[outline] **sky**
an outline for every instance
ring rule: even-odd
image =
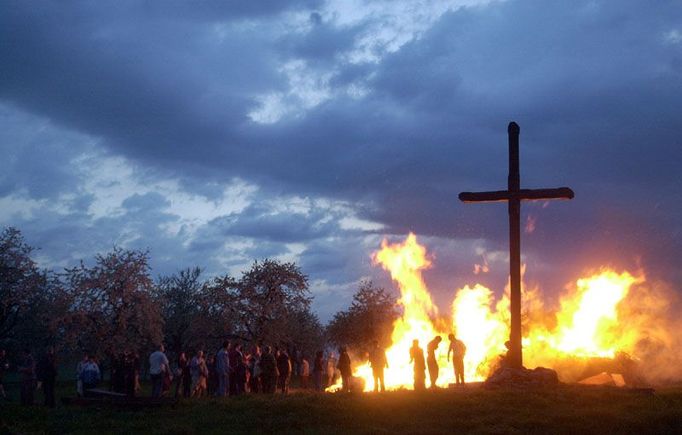
[[[603,266],[645,272],[648,278],[682,288],[682,50],[682,5],[681,1],[587,0],[423,0],[110,1],[6,1],[0,5],[0,225],[20,228],[41,266],[58,270],[117,247],[149,250],[154,277],[194,266],[203,267],[206,277],[227,273],[237,276],[259,258],[295,261],[309,278],[316,311],[323,321],[348,305],[362,278],[396,291],[388,276],[369,258],[384,238],[399,242],[412,230],[432,255],[433,265],[424,275],[440,308],[445,312],[457,288],[480,281],[500,294],[508,276],[507,214],[505,204],[462,204],[456,197],[462,191],[505,189],[507,172],[507,123],[513,120],[521,126],[521,186],[527,188],[570,186],[575,192],[575,200],[523,203],[522,250],[526,281],[539,286],[550,297],[585,273]]]

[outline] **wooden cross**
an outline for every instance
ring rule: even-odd
[[[492,202],[507,201],[509,217],[510,274],[510,308],[511,314],[510,343],[507,361],[509,366],[516,368],[522,368],[521,300],[520,237],[520,204],[522,200],[572,199],[575,193],[568,187],[549,189],[520,189],[519,152],[519,139],[520,127],[514,122],[510,122],[508,126],[509,154],[509,166],[508,189],[500,191],[476,192],[463,192],[459,194],[459,199],[464,202]]]

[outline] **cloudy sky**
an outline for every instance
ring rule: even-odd
[[[480,281],[500,292],[507,278],[507,224],[504,204],[460,204],[459,191],[502,189],[506,184],[507,157],[506,126],[513,119],[521,125],[521,175],[523,188],[571,186],[577,195],[571,202],[531,203],[523,206],[523,249],[527,280],[539,284],[549,296],[587,270],[603,266],[646,270],[648,277],[682,285],[682,2],[669,0],[512,0],[390,1],[346,0],[31,2],[0,1],[0,225],[20,228],[43,266],[58,269],[117,246],[150,250],[155,276],[198,264],[210,275],[227,272],[237,275],[254,260],[267,257],[296,261],[310,278],[317,311],[323,319],[347,305],[359,280],[367,276],[390,287],[384,272],[372,266],[369,256],[384,237],[397,241],[413,230],[434,256],[434,265],[426,277],[444,311],[456,287]],[[476,265],[487,265],[489,272],[475,274]]]

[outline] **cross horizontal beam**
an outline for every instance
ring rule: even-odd
[[[539,189],[520,189],[517,191],[504,190],[500,191],[476,192],[463,192],[459,194],[459,199],[463,202],[467,203],[474,202],[494,202],[507,201],[515,199],[520,200],[538,200],[561,199],[574,199],[574,193],[569,187],[559,187],[561,188]]]

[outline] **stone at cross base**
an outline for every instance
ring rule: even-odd
[[[547,189],[520,189],[519,141],[520,127],[514,122],[510,122],[508,126],[509,162],[508,190],[480,192],[463,192],[459,194],[459,199],[464,202],[497,202],[504,201],[508,202],[509,226],[510,265],[510,309],[511,319],[509,344],[504,366],[500,371],[504,371],[509,379],[515,377],[511,375],[523,376],[527,375],[527,369],[523,368],[522,353],[521,304],[520,224],[520,210],[521,200],[573,199],[574,193],[570,188],[566,187]]]

